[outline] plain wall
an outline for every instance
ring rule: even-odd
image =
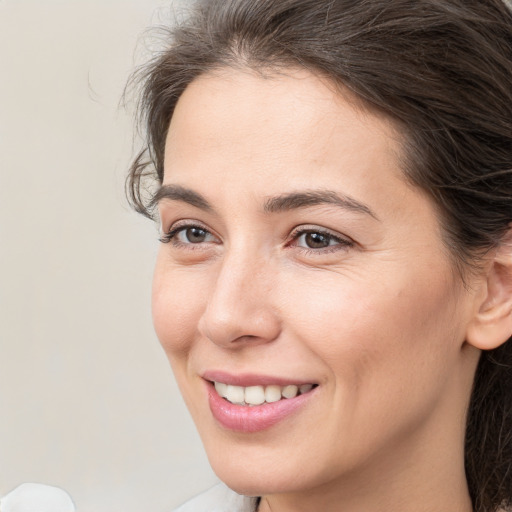
[[[149,0],[0,0],[0,497],[22,482],[38,482],[61,486],[71,494],[80,512],[170,511],[176,505],[215,482],[194,427],[183,404],[151,324],[150,295],[152,267],[158,244],[156,227],[129,210],[123,194],[124,178],[133,149],[132,114],[118,107],[129,72],[148,55],[147,46],[140,38],[145,28],[170,14],[169,1]]]

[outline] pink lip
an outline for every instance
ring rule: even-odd
[[[265,386],[268,385],[277,385],[281,386],[292,385],[314,384],[314,382],[292,378],[288,379],[286,378],[252,374],[244,374],[234,375],[221,371],[213,370],[205,372],[202,376],[204,379],[211,382],[220,382],[231,385],[235,385],[245,387],[257,385]]]
[[[233,404],[218,395],[214,388],[212,382],[206,382],[209,402],[209,406],[213,416],[221,426],[229,430],[246,433],[253,433],[265,430],[284,420],[306,404],[312,397],[315,393],[315,389],[303,395],[299,395],[295,398],[283,399],[277,402],[267,403],[257,406],[244,406]],[[250,383],[254,383],[253,379]]]

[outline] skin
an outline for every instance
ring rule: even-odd
[[[186,187],[208,201],[210,208],[185,198],[163,198],[158,202],[163,234],[174,230],[174,238],[160,247],[154,276],[153,299],[154,324],[203,441],[213,468],[222,480],[242,494],[262,496],[260,512],[359,511],[469,512],[471,508],[463,467],[464,419],[479,351],[465,342],[467,331],[481,303],[485,286],[481,276],[473,275],[465,288],[443,244],[440,224],[431,200],[420,190],[407,183],[400,168],[400,136],[392,122],[361,107],[353,97],[308,72],[293,70],[266,78],[252,71],[227,69],[200,77],[183,92],[171,122],[166,147],[164,185]],[[311,400],[294,414],[269,429],[255,433],[236,433],[219,426],[210,411],[202,373],[208,370],[269,375],[320,384]],[[302,191],[330,191],[358,202],[359,209],[330,203],[266,212],[269,198]],[[327,248],[308,247],[309,239],[296,228],[327,233]],[[201,238],[190,238],[189,225],[202,227]]]

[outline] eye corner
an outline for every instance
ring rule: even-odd
[[[172,237],[170,232],[163,232],[159,234],[158,241],[162,244],[169,244],[171,241]]]

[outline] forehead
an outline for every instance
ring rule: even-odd
[[[166,143],[164,184],[184,185],[210,197],[221,192],[232,201],[234,196],[249,192],[254,196],[278,195],[294,189],[336,189],[345,195],[364,198],[364,202],[370,202],[373,196],[393,202],[397,179],[404,186],[403,174],[400,168],[400,137],[394,124],[383,116],[365,109],[352,94],[305,70],[291,70],[284,74],[264,76],[251,70],[222,69],[217,72],[203,75],[190,84],[178,102],[169,129]]]
[[[396,155],[400,150],[400,136],[396,127],[391,120],[364,107],[361,100],[349,91],[305,70],[289,70],[285,73],[263,74],[247,69],[223,69],[201,76],[189,85],[178,102],[169,129],[166,146],[166,171],[178,160],[183,159],[185,151],[195,153],[195,157],[221,155],[223,159],[229,152],[231,161],[249,157],[265,169],[282,160],[314,161],[319,165],[329,159],[342,138],[346,159],[361,159],[360,149]]]

